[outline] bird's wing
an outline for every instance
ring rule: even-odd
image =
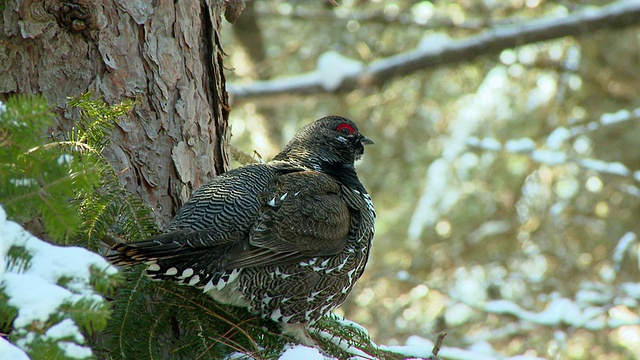
[[[245,240],[249,231],[259,214],[260,206],[258,195],[265,190],[270,180],[278,172],[263,164],[258,164],[235,169],[217,177],[197,190],[178,212],[165,232],[151,239],[116,245],[111,249],[118,253],[108,256],[117,265],[127,265],[139,262],[148,262],[163,259],[198,256],[203,257],[202,263],[207,259],[218,259],[224,256],[234,244]]]
[[[192,197],[180,210],[165,233],[148,240],[117,245],[112,248],[116,253],[109,256],[110,260],[118,265],[128,265],[141,262],[156,263],[161,267],[156,272],[163,272],[172,268],[180,269],[185,258],[191,258],[191,268],[208,268],[207,272],[222,271],[242,268],[289,264],[310,259],[314,257],[337,254],[346,246],[350,229],[353,207],[342,186],[330,176],[316,171],[279,172],[275,170],[253,169],[245,167],[220,176],[194,193]]]
[[[257,196],[261,205],[259,214],[249,233],[248,241],[231,250],[226,260],[226,269],[248,267],[255,267],[293,263],[310,259],[314,257],[337,254],[346,246],[349,235],[351,216],[350,210],[342,196],[340,183],[328,175],[314,171],[302,171],[280,175],[272,179],[267,186],[267,190]]]
[[[208,230],[211,235],[207,243],[201,245],[211,245],[211,241],[225,241],[226,234],[247,231],[255,220],[260,208],[257,196],[266,189],[268,182],[279,172],[264,164],[254,164],[232,170],[217,177],[194,192],[188,202],[183,205],[165,231],[170,232],[181,230]]]

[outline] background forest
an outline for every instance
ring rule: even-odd
[[[374,200],[378,214],[375,244],[367,271],[338,313],[365,326],[377,343],[402,344],[413,334],[434,340],[438,332],[447,330],[446,345],[552,358],[591,359],[631,359],[640,354],[638,210],[640,205],[640,152],[637,145],[640,138],[640,31],[638,27],[593,32],[493,51],[487,48],[489,55],[442,59],[441,65],[418,67],[407,74],[370,85],[342,83],[295,88],[313,72],[330,77],[339,67],[360,65],[422,49],[445,49],[455,39],[470,39],[486,30],[523,26],[533,19],[555,19],[612,3],[606,1],[486,0],[480,1],[340,1],[337,9],[318,1],[250,2],[235,25],[226,24],[225,50],[229,56],[227,78],[232,105],[230,119],[233,145],[250,155],[254,151],[269,160],[296,130],[313,119],[332,113],[351,117],[377,145],[368,148],[358,171]]]

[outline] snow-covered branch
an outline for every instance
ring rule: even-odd
[[[561,145],[571,138],[611,125],[640,118],[640,107],[632,111],[622,110],[612,114],[603,114],[599,120],[590,122],[585,125],[578,125],[570,128],[558,127],[547,138],[544,148],[538,148],[535,142],[529,138],[511,139],[504,144],[493,138],[484,138],[470,137],[466,140],[468,146],[489,151],[503,151],[516,154],[527,154],[536,162],[552,166],[573,162],[582,168],[608,174],[626,177],[631,177],[640,182],[640,170],[632,171],[620,162],[610,162],[589,158],[574,159],[560,149]]]
[[[624,28],[640,22],[640,0],[620,0],[609,5],[597,8],[589,7],[577,12],[561,17],[554,16],[532,20],[514,25],[493,28],[476,35],[460,39],[452,39],[444,35],[433,35],[425,37],[416,49],[367,64],[332,53],[325,53],[319,58],[317,70],[308,73],[266,81],[259,81],[244,85],[235,83],[227,83],[227,89],[235,102],[245,99],[288,94],[307,94],[348,91],[361,87],[380,85],[396,77],[403,76],[422,70],[445,64],[453,64],[474,59],[479,56],[499,53],[505,49],[532,43],[569,36],[576,36],[602,29]]]
[[[0,359],[54,358],[61,359],[84,359],[93,357],[92,349],[86,345],[85,335],[104,328],[110,311],[104,295],[113,290],[116,283],[117,270],[99,255],[78,247],[61,247],[50,244],[33,236],[16,223],[7,219],[4,209],[0,205],[0,297],[4,301],[0,305],[0,325],[11,324],[9,333],[0,337]]]

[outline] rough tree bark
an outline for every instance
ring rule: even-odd
[[[87,91],[102,96],[109,105],[129,98],[137,101],[133,111],[119,122],[112,135],[111,144],[105,154],[127,189],[138,194],[153,210],[162,229],[173,216],[175,211],[188,197],[192,190],[224,170],[229,160],[226,153],[228,106],[222,62],[223,56],[219,34],[223,9],[221,1],[122,0],[106,1],[90,0],[46,1],[17,0],[5,2],[0,19],[0,101],[15,93],[41,93],[50,101],[58,115],[56,132],[68,131],[73,125],[73,112],[67,108],[67,98]]]

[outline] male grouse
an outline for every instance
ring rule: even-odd
[[[115,265],[147,264],[147,275],[155,279],[168,279],[200,288],[219,302],[247,307],[252,312],[282,323],[283,331],[308,344],[312,343],[305,328],[343,302],[364,270],[374,234],[375,211],[370,197],[356,175],[354,164],[364,154],[363,144],[373,144],[372,140],[362,135],[353,121],[337,116],[328,116],[315,121],[300,130],[279,154],[269,162],[244,166],[222,174],[194,192],[191,198],[180,210],[164,233],[148,240],[114,245],[110,259]]]

